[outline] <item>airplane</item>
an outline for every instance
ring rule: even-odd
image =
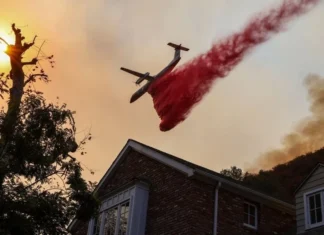
[[[189,49],[185,47],[184,48],[181,44],[177,45],[173,43],[169,42],[167,45],[174,48],[175,52],[173,60],[162,70],[156,75],[155,76],[151,76],[149,72],[144,73],[146,74],[141,73],[122,67],[120,69],[133,75],[139,77],[139,79],[135,82],[137,86],[138,85],[145,80],[149,81],[131,96],[130,103],[134,102],[138,99],[148,91],[148,89],[152,83],[154,81],[160,78],[166,74],[172,71],[177,64],[181,60],[180,53],[181,50],[185,51],[189,51]]]

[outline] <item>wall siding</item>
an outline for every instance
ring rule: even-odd
[[[320,166],[311,176],[304,184],[295,195],[296,209],[296,216],[297,230],[297,234],[303,234],[305,231],[305,224],[304,203],[304,193],[315,190],[318,188],[320,188],[324,187],[324,167]]]

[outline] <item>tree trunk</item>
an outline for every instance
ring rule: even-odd
[[[15,45],[9,45],[6,52],[10,59],[11,66],[10,77],[13,83],[12,87],[10,89],[10,94],[9,98],[8,109],[4,121],[2,129],[1,138],[1,143],[3,148],[9,140],[14,131],[15,126],[19,112],[19,109],[24,91],[24,81],[25,75],[22,67],[26,64],[36,64],[37,60],[38,59],[34,59],[30,62],[24,63],[22,61],[22,54],[26,51],[33,45],[35,41],[36,36],[32,43],[26,43],[22,44],[22,42],[25,38],[21,35],[21,31],[15,27],[13,23],[12,28],[15,34]]]

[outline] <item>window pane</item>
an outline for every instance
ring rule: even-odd
[[[315,224],[316,222],[316,216],[315,218],[316,214],[315,216],[315,210],[311,210],[313,211],[310,211],[310,216],[311,224]]]
[[[322,213],[321,208],[317,208],[319,209],[316,209],[316,216],[317,222],[322,222]]]
[[[95,235],[99,235],[101,222],[102,213],[100,213],[98,217],[95,219],[94,223],[93,234]]]
[[[255,215],[255,207],[254,206],[250,206],[250,213],[251,215]]]
[[[310,205],[310,209],[314,209],[315,207],[315,205],[314,196],[310,196],[309,199]]]
[[[104,235],[114,235],[116,227],[117,217],[117,215],[118,207],[114,207],[116,208],[109,209],[105,214],[104,231]]]
[[[255,226],[256,225],[255,222],[255,217],[251,215],[250,216],[250,225]]]
[[[128,202],[124,204],[123,203],[121,210],[120,220],[119,233],[117,234],[121,235],[125,235],[126,234],[129,214],[129,202]]]
[[[256,215],[257,217],[257,210],[256,206],[252,205],[253,204],[244,203],[244,223],[252,226],[255,227],[257,226]]]
[[[128,201],[125,205],[126,209],[125,212],[128,212],[129,210],[129,203]]]
[[[316,200],[316,208],[321,207],[321,198],[320,194],[316,194],[315,196]]]

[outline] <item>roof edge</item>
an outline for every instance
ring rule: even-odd
[[[103,186],[115,169],[122,161],[129,151],[133,150],[144,155],[145,156],[158,161],[161,163],[171,167],[185,174],[189,177],[193,176],[196,173],[203,175],[209,178],[223,183],[237,189],[248,193],[272,202],[274,204],[279,205],[283,208],[290,212],[293,210],[295,214],[295,208],[293,205],[272,197],[266,195],[258,191],[249,188],[242,185],[226,179],[225,177],[221,177],[210,173],[202,169],[198,169],[193,166],[191,167],[179,161],[180,160],[186,161],[182,159],[177,160],[171,157],[167,156],[168,154],[158,150],[154,148],[143,144],[137,141],[132,139],[128,139],[126,143],[104,175],[101,179],[93,192],[95,194]],[[77,222],[75,218],[68,227],[69,230],[73,228]]]
[[[324,167],[324,164],[320,163],[317,163],[316,165],[304,179],[296,189],[295,188],[294,195],[296,195],[296,194],[307,181],[319,167]]]
[[[130,139],[128,139],[126,143],[122,149],[119,153],[116,158],[100,180],[98,184],[95,188],[93,192],[93,194],[97,193],[97,192],[100,188],[104,182],[107,177],[107,176],[117,164],[121,157],[122,156],[123,156],[128,148],[130,141],[133,141]],[[77,224],[78,221],[75,217],[68,226],[68,231],[72,231],[74,226]]]
[[[278,209],[286,211],[286,212],[294,215],[295,213],[295,206],[291,204],[275,198],[267,195],[263,193],[250,188],[223,178],[198,169],[195,172],[215,180],[222,183],[222,184],[227,185],[242,191],[246,192],[247,194],[251,194],[263,200],[271,202],[272,203],[268,203],[271,207],[278,208]]]

